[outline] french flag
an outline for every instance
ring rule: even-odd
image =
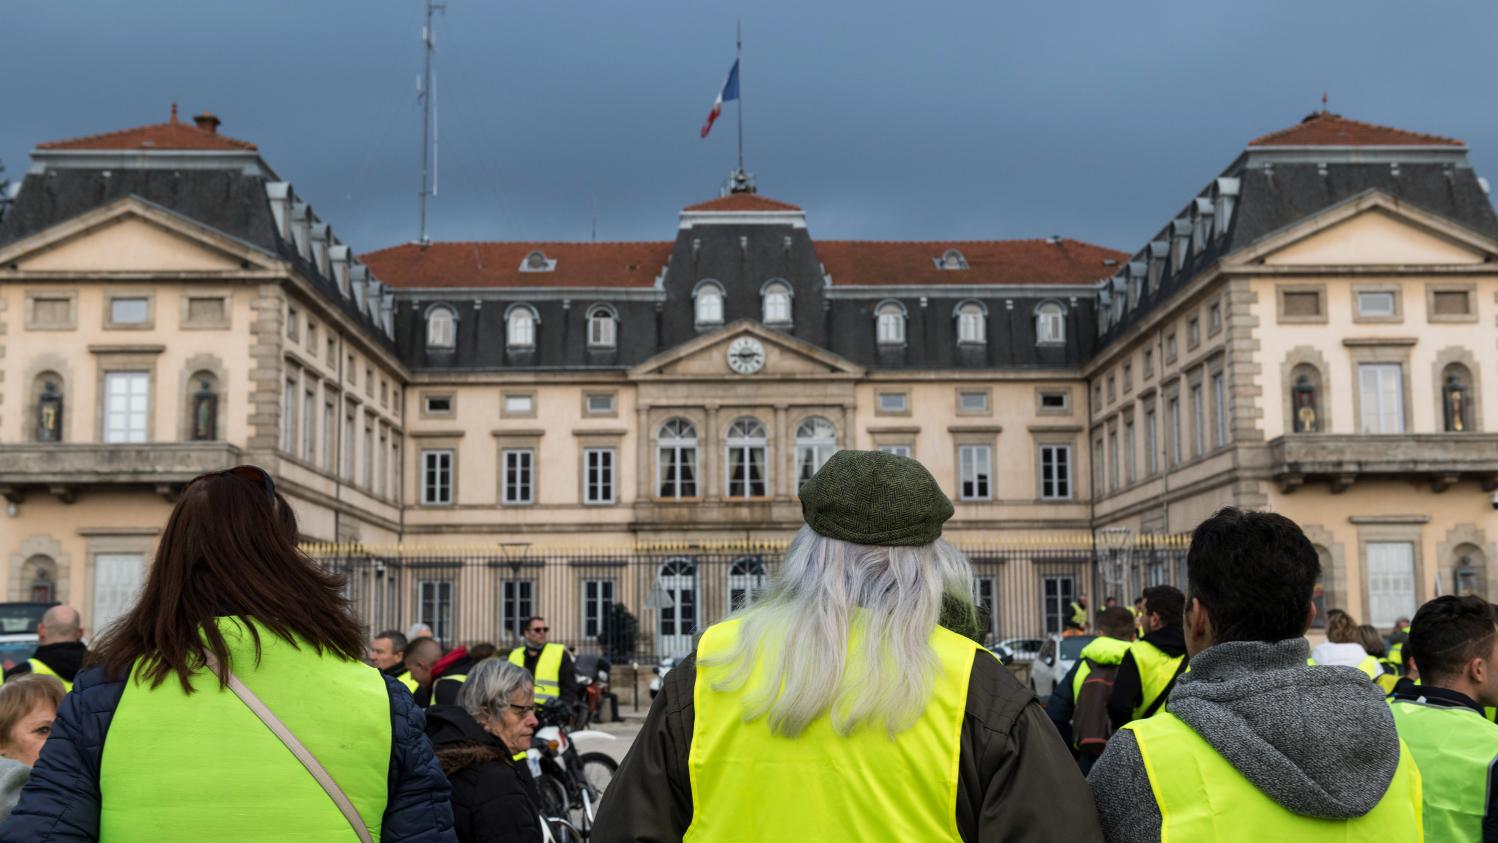
[[[726,82],[715,100],[708,116],[700,131],[700,137],[706,139],[714,123],[722,113],[723,103],[739,99],[739,62],[737,58],[728,75]]]

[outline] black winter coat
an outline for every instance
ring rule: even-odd
[[[539,795],[527,765],[513,761],[511,752],[461,708],[447,705],[435,705],[426,710],[427,734],[435,747],[437,757],[452,786],[452,801],[456,832],[460,843],[533,843],[542,839]]]

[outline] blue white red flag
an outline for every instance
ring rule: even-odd
[[[720,115],[725,102],[739,99],[739,63],[737,59],[730,71],[723,87],[714,102],[706,121],[701,128],[700,137],[706,139],[714,123]]]

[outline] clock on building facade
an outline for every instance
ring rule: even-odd
[[[753,374],[761,370],[765,362],[765,351],[761,342],[753,337],[743,336],[735,340],[728,346],[727,355],[727,362],[731,369],[737,373],[745,375]]]

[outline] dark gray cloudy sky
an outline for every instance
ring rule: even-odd
[[[1383,2],[973,2],[621,0],[450,0],[437,24],[441,194],[431,204],[434,239],[587,239],[596,201],[599,239],[671,239],[678,208],[713,196],[736,159],[732,107],[705,142],[697,131],[733,58],[734,21],[743,17],[746,155],[764,194],[804,206],[814,238],[1014,238],[1061,234],[1124,249],[1136,249],[1253,137],[1298,122],[1329,90],[1332,110],[1350,117],[1463,138],[1481,173],[1497,160],[1498,3],[1402,4]],[[344,240],[362,252],[416,238],[420,111],[414,93],[420,62],[420,0],[135,0],[0,0],[0,158],[16,178],[35,143],[165,120],[173,99],[187,115],[208,108],[223,117],[225,134],[251,141]]]

